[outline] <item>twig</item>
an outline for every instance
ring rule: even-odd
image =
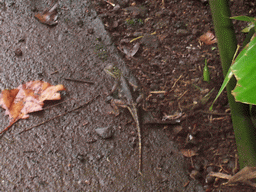
[[[53,105],[46,107],[41,110],[44,110],[49,109],[62,104],[66,102],[72,100],[76,100],[74,98],[70,98],[70,99],[63,101]],[[83,99],[84,99],[84,98],[83,97]],[[81,98],[81,100],[82,100],[82,99]],[[78,101],[79,101],[79,100],[78,99]]]
[[[58,70],[55,71],[50,74],[51,75],[58,73]]]
[[[174,88],[176,84],[180,79],[183,75],[180,75],[179,77],[174,83],[172,87],[173,88]]]
[[[97,96],[88,101],[84,104],[77,107],[71,110],[56,116],[40,123],[31,127],[27,129],[25,129],[22,131],[17,134],[19,134],[23,133],[32,129],[48,122],[52,120],[60,117],[72,112],[81,108],[89,104],[100,96],[101,95],[97,95]]]
[[[65,80],[79,82],[81,83],[94,84],[94,82],[85,80],[76,79],[68,78],[64,78]]]
[[[138,137],[139,143],[139,174],[143,175],[142,174],[142,145],[141,132],[139,119],[138,115],[138,111],[137,107],[135,103],[134,102],[131,106],[127,105],[127,107],[133,118],[136,124]]]
[[[230,115],[230,113],[220,113],[208,111],[199,110],[200,113],[208,114],[211,115],[224,116]]]
[[[0,132],[0,136],[1,135],[10,129],[11,126],[19,120],[20,119],[15,118],[17,119],[12,120],[8,126],[3,130]]]
[[[188,114],[183,115],[180,119],[164,121],[155,119],[148,121],[142,123],[145,124],[151,124],[168,125],[173,125],[178,124],[185,120],[187,118],[189,118],[199,113],[207,114],[211,115],[222,116],[227,116],[231,114],[229,113],[219,113],[207,111],[200,110],[196,110],[198,111],[191,112]]]
[[[3,11],[6,11],[6,5],[5,0],[3,2]]]

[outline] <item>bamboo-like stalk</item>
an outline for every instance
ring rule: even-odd
[[[234,88],[236,84],[235,78],[233,77],[227,86],[228,99],[231,111],[233,127],[235,135],[236,142],[239,159],[240,168],[247,166],[256,166],[256,130],[250,118],[249,105],[236,102],[231,92]],[[230,11],[228,3],[228,0],[209,0],[212,15],[216,36],[218,40],[218,46],[220,54],[221,62],[224,76],[225,76],[231,64],[234,54],[236,50],[237,42],[232,22],[229,18],[230,16]]]

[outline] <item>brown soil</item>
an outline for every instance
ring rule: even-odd
[[[152,113],[155,119],[161,120],[165,117],[170,120],[179,119],[183,120],[179,126],[168,125],[160,125],[171,139],[176,141],[179,145],[180,150],[185,149],[191,153],[195,152],[197,155],[186,159],[190,169],[191,177],[199,180],[207,191],[253,191],[253,189],[242,185],[232,187],[220,185],[225,181],[207,177],[207,174],[211,171],[233,174],[240,169],[236,166],[238,161],[235,141],[228,103],[225,93],[221,95],[214,106],[214,111],[209,114],[208,109],[216,95],[223,81],[223,77],[217,44],[206,45],[198,40],[199,36],[209,31],[214,31],[211,17],[210,8],[207,1],[186,0],[180,1],[174,0],[150,1],[111,1],[116,5],[111,5],[110,1],[104,1],[97,0],[92,3],[104,23],[106,29],[110,32],[113,41],[126,61],[130,69],[139,81],[144,94],[143,109]],[[241,15],[256,16],[253,1],[246,0],[242,3],[236,0],[230,3],[233,15]],[[245,37],[240,31],[247,23],[234,21],[238,41],[240,45]],[[209,83],[203,81],[204,60],[207,59],[211,79]],[[206,103],[203,103],[206,96],[212,89],[213,91]],[[140,48],[136,53],[136,42]]]

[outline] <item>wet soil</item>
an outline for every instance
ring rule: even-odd
[[[6,0],[1,2],[0,24],[1,49],[0,90],[14,88],[23,83],[32,80],[43,80],[53,84],[63,84],[68,90],[62,93],[62,102],[46,102],[47,109],[30,115],[29,119],[19,121],[5,134],[1,136],[0,145],[1,162],[0,167],[1,176],[0,191],[151,191],[253,191],[253,189],[241,185],[233,187],[222,186],[223,180],[212,180],[206,183],[206,176],[211,171],[219,171],[231,174],[237,162],[235,142],[226,97],[222,96],[215,105],[215,114],[206,114],[207,110],[221,84],[222,78],[221,68],[216,45],[201,45],[197,38],[206,31],[213,29],[208,5],[199,1],[116,1],[121,6],[115,10],[112,5],[103,1],[58,1],[58,25],[50,27],[42,24],[33,17],[37,11],[43,11],[51,5],[50,1]],[[105,101],[115,81],[103,71],[110,64],[118,65],[124,76],[140,86],[140,90],[144,95],[140,111],[141,120],[143,157],[142,176],[138,172],[138,142],[136,126],[127,109],[120,109],[120,113],[117,117],[109,113],[113,108]],[[232,8],[233,12],[248,15],[254,15],[251,2],[244,1],[245,5],[239,8],[235,1]],[[205,57],[208,61],[212,80],[208,83],[202,81],[202,72]],[[84,107],[54,119],[19,135],[23,130],[80,106]],[[139,51],[132,57],[127,57],[127,50],[139,41]],[[245,25],[237,21],[236,26],[239,43],[244,39],[239,30]],[[202,104],[202,98],[214,88],[215,88],[207,104]],[[9,120],[2,109],[2,129],[8,125]],[[196,151],[197,155],[190,158],[183,156],[185,151],[190,154]],[[68,79],[90,81],[95,82],[92,84],[67,80]],[[144,36],[131,44],[126,42],[140,36]],[[170,124],[163,125],[162,121],[164,117],[169,119]],[[105,130],[109,130],[105,135],[100,133]],[[96,98],[87,104],[92,98]]]
[[[143,110],[153,116],[154,120],[149,120],[151,124],[155,124],[164,131],[169,138],[177,143],[181,152],[186,156],[190,177],[199,181],[206,191],[255,191],[245,186],[228,187],[221,185],[225,180],[215,180],[206,175],[211,171],[233,174],[239,170],[238,160],[235,141],[227,99],[225,93],[216,102],[213,113],[209,113],[208,109],[222,84],[223,77],[217,44],[207,45],[199,41],[199,37],[208,31],[214,32],[209,5],[207,1],[186,0],[182,1],[169,0],[165,1],[97,1],[93,1],[95,9],[105,24],[106,30],[111,34],[113,42],[126,62],[129,68],[139,81],[144,96]],[[230,1],[232,15],[242,15],[255,16],[255,1]],[[242,45],[245,35],[240,32],[245,27],[246,23],[234,21],[238,44]],[[203,81],[203,71],[205,60],[207,60],[210,72],[210,83]],[[178,127],[167,123],[159,122],[164,119],[173,121],[175,119],[183,120]],[[184,152],[196,153],[196,155],[187,154]],[[209,99],[205,97],[211,92]]]

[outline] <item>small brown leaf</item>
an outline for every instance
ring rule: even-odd
[[[199,37],[199,40],[203,42],[207,45],[209,45],[213,44],[217,42],[217,39],[212,32],[209,31]]]
[[[182,149],[180,150],[182,154],[186,157],[190,157],[198,155],[194,150],[188,149]]]
[[[59,91],[65,90],[64,86],[63,85],[59,85],[53,86],[50,84],[46,82],[41,81],[37,80],[39,81],[31,81],[21,85],[16,89],[8,90],[3,90],[1,94],[0,95],[0,106],[6,110],[5,114],[9,116],[10,120],[10,124],[8,127],[18,120],[21,119],[25,119],[29,117],[28,113],[30,113],[42,110],[43,105],[45,100],[57,100],[61,99]],[[5,131],[0,132],[0,134],[1,134],[9,129],[7,128],[3,130]]]
[[[45,12],[35,14],[35,16],[34,17],[42,23],[47,25],[54,26],[52,25],[56,25],[58,24],[57,17],[58,17],[57,14],[57,4],[58,6],[57,2],[51,9],[47,10],[43,11]]]
[[[123,47],[123,51],[126,55],[129,59],[130,58],[134,56],[138,51],[140,47],[140,43],[137,43],[131,48],[124,46]]]

